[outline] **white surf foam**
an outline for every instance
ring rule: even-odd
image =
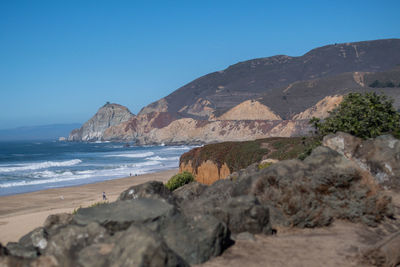
[[[175,150],[190,150],[192,148],[197,147],[195,146],[190,147],[192,146],[174,146],[172,147],[168,147],[164,149],[168,151]]]
[[[62,184],[69,181],[78,180],[82,180],[93,179],[97,181],[107,180],[118,177],[126,177],[130,175],[140,175],[168,168],[173,168],[177,167],[177,164],[170,164],[164,165],[159,161],[148,161],[146,162],[125,165],[114,168],[99,170],[90,170],[78,171],[74,172],[68,171],[61,173],[46,170],[40,172],[36,172],[33,177],[34,179],[19,181],[12,182],[8,182],[0,184],[0,188],[8,188],[15,187],[39,185],[44,184],[52,184],[57,183]]]
[[[72,159],[74,160],[60,161],[50,161],[31,163],[20,164],[10,165],[0,165],[0,173],[12,172],[30,170],[36,170],[48,168],[52,167],[56,167],[73,166],[81,163],[82,161],[79,159]]]
[[[153,156],[155,157],[150,157],[145,159],[149,160],[164,161],[180,160],[179,159],[179,157],[167,157]]]
[[[60,177],[73,176],[74,174],[72,172],[68,171],[60,173],[54,172],[55,171],[44,170],[46,171],[36,172],[31,175],[35,178],[51,178]]]
[[[154,155],[154,152],[145,152],[143,153],[123,153],[117,154],[105,155],[105,157],[120,157],[137,158],[141,158],[148,157]]]

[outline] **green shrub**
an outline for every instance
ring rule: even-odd
[[[189,172],[186,172],[185,170],[185,172],[177,174],[170,178],[166,184],[166,187],[171,191],[172,191],[184,185],[194,181],[194,179],[193,175]]]
[[[259,170],[267,168],[274,163],[270,162],[264,162],[266,163],[259,164],[258,167]]]
[[[316,129],[318,134],[324,136],[330,133],[335,133],[339,131],[345,132],[361,138],[373,138],[386,133],[398,133],[400,128],[400,118],[399,113],[393,108],[393,100],[388,98],[384,95],[380,95],[375,93],[362,94],[358,93],[351,93],[345,96],[344,99],[338,107],[330,112],[330,116],[323,121],[315,117],[310,120],[310,122]]]
[[[377,80],[374,81],[374,82],[369,85],[369,87],[375,88],[380,87],[384,87],[383,84],[382,84]]]
[[[298,159],[303,160],[310,155],[314,148],[315,148],[321,145],[322,144],[320,140],[313,140],[313,141],[308,143],[305,148],[303,152],[298,156]]]
[[[110,203],[107,201],[98,201],[100,202],[96,202],[87,207],[87,208],[94,207]],[[74,216],[81,208],[82,210],[82,206],[79,206],[79,208],[75,208],[72,213]]]
[[[395,83],[391,81],[381,82],[377,80],[374,81],[374,82],[369,85],[369,87],[376,88],[388,88],[386,87],[392,88],[396,87]],[[397,87],[400,87],[400,83],[399,86]]]

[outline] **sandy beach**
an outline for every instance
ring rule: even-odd
[[[131,186],[154,180],[165,182],[173,175],[177,173],[179,169],[174,169],[160,172],[111,180],[93,184],[89,184],[80,186],[51,189],[29,193],[0,197],[0,241],[3,245],[11,241],[18,241],[18,239],[30,231],[43,224],[48,215],[57,213],[70,212],[79,207],[85,207],[102,200],[102,191],[106,192],[107,197],[110,202],[116,200],[120,193]]]

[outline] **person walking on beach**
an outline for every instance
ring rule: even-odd
[[[107,198],[105,192],[103,192],[102,195],[102,197],[104,201],[108,199]]]

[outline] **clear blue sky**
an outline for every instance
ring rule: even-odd
[[[163,97],[192,80],[210,72],[220,70],[240,61],[279,54],[299,56],[316,47],[334,43],[390,38],[400,38],[400,0],[395,0],[299,1],[224,1],[220,0],[208,1],[116,1],[60,0],[42,1],[0,0],[0,128],[57,123],[83,122],[90,118],[105,101],[120,103],[136,113],[144,106]]]

